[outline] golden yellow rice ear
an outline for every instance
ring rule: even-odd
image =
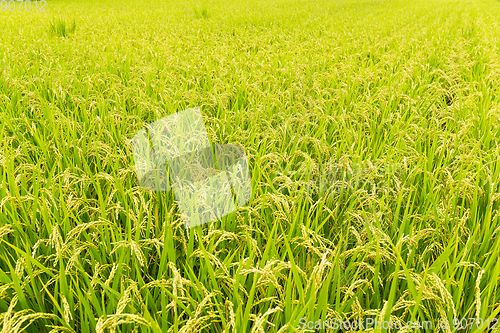
[[[230,180],[233,192],[234,192],[237,206],[241,207],[248,203],[252,195],[252,187],[247,155],[246,157],[243,147],[232,145],[216,145],[215,147],[215,153],[218,169],[222,171],[225,171]]]
[[[165,161],[159,161],[159,160],[150,144],[146,130],[142,129],[133,137],[134,164],[140,186],[145,189],[157,191],[171,191],[169,180],[169,177],[166,166]]]

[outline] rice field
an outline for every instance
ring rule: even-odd
[[[365,332],[459,332],[494,331],[499,314],[500,190],[500,1],[491,0],[284,0],[130,1],[46,0],[44,10],[11,10],[0,3],[0,328],[2,333],[30,332],[337,332],[341,328],[325,327],[324,322],[368,320],[400,322],[404,328],[362,327]],[[251,172],[252,198],[244,207],[214,222],[185,230],[173,192],[152,192],[140,187],[133,160],[132,139],[144,126],[173,113],[198,106],[213,144],[234,144],[244,148]],[[418,321],[433,322],[432,328],[406,325]]]

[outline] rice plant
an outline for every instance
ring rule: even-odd
[[[58,19],[53,19],[49,24],[48,30],[50,35],[60,37],[67,37],[71,34],[75,32],[76,28],[76,22],[74,18],[71,22],[72,23],[67,23],[65,19],[61,18],[56,18]]]
[[[207,7],[203,6],[202,7],[198,7],[194,8],[194,13],[196,18],[201,19],[206,19],[210,17],[210,14]]]
[[[337,1],[323,0],[235,1],[207,0],[205,15],[196,3],[136,0],[131,7],[118,1],[82,1],[51,1],[47,13],[0,12],[0,332],[334,332],[340,329],[324,327],[324,322],[369,320],[400,322],[408,332],[479,332],[496,325],[500,310],[499,276],[500,140],[500,2],[492,0]],[[222,219],[186,230],[173,192],[155,192],[140,188],[134,165],[131,140],[147,123],[199,105],[208,134],[213,144],[234,144],[244,148],[252,175],[252,199],[243,207]],[[404,332],[382,326],[363,329],[368,332]],[[414,322],[432,322],[433,328],[415,328]]]

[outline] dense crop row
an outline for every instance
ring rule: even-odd
[[[299,320],[358,320],[369,317],[402,322],[477,317],[490,320],[500,312],[498,284],[499,221],[500,59],[500,1],[449,1],[331,1],[313,0],[172,2],[142,1],[47,1],[46,12],[0,12],[0,321],[3,332],[174,332],[291,332],[299,327]],[[235,214],[185,232],[172,192],[150,192],[138,187],[131,150],[131,137],[145,125],[171,113],[199,105],[212,142],[244,146],[252,174],[253,199]]]

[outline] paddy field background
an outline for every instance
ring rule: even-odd
[[[0,10],[0,332],[276,332],[335,331],[302,329],[299,320],[324,321],[336,318],[353,321],[370,317],[384,320],[449,322],[451,327],[432,331],[456,331],[453,318],[494,319],[500,312],[499,216],[500,64],[500,2],[492,0],[340,1],[307,0],[249,1],[46,1],[45,10]],[[253,197],[246,206],[216,222],[185,230],[172,192],[150,192],[139,187],[134,167],[131,140],[144,125],[178,111],[199,105],[212,143],[241,145],[247,154],[252,178]]]

